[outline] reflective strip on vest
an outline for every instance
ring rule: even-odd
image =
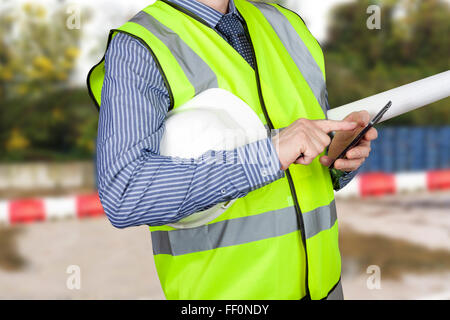
[[[278,36],[300,71],[311,89],[324,112],[325,116],[327,115],[327,108],[326,85],[321,69],[305,44],[294,28],[280,11],[273,6],[262,3],[250,2],[262,12]]]
[[[151,233],[153,249],[155,255],[162,254],[167,254],[175,256],[216,249],[222,247],[237,245],[285,235],[299,230],[297,220],[296,212],[294,207],[288,207],[286,208],[257,215],[227,220],[191,229],[184,229],[169,231],[155,231]],[[318,208],[310,212],[304,213],[303,217],[305,225],[306,238],[312,238],[320,232],[332,228],[336,222],[337,218],[334,200],[330,205]]]
[[[212,88],[218,88],[218,84],[217,77],[208,64],[204,61],[174,32],[168,28],[144,11],[141,11],[129,21],[140,25],[149,31],[168,47],[189,80],[195,89],[195,94],[199,94],[205,90]],[[190,66],[195,66],[195,69],[194,69]],[[206,78],[209,81],[205,81]]]

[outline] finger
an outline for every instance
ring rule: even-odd
[[[371,141],[368,141],[364,139],[362,139],[357,146],[366,146],[370,147],[371,145]]]
[[[366,134],[364,137],[365,140],[370,141],[376,140],[378,137],[378,132],[375,128],[371,128]]]
[[[304,147],[299,150],[299,158],[296,159],[295,163],[304,164],[308,164],[312,162],[313,160],[319,153],[316,146],[313,141],[313,137],[312,139],[311,136],[305,136],[303,142]]]
[[[323,132],[324,131],[318,130],[317,129],[316,133],[318,137],[319,138],[323,148],[324,148],[330,145],[332,140],[331,139],[331,138],[328,134]]]
[[[320,152],[316,148],[314,144],[312,142],[310,138],[306,143],[306,147],[304,152],[303,153],[303,157],[299,158],[294,162],[298,164],[309,165],[315,159]]]
[[[362,140],[361,140],[357,146],[358,147],[369,147],[371,150],[371,141],[368,141],[364,139]]]
[[[321,148],[317,148],[313,143],[309,144],[309,145],[304,153],[304,158],[308,161],[310,161],[307,163],[311,163],[322,151],[321,151],[322,149]]]
[[[295,161],[296,164],[308,165],[312,163],[315,158],[316,157],[312,157],[304,155],[304,156],[300,158]]]
[[[364,110],[359,112],[360,120],[359,122],[364,126],[367,126],[369,124],[370,120],[370,113],[368,111]]]
[[[358,125],[358,123],[353,121],[346,121],[326,120],[317,120],[312,122],[321,130],[326,133],[329,133],[333,131],[347,131],[354,130]]]
[[[346,154],[346,158],[349,159],[354,159],[367,158],[369,155],[371,150],[370,146],[364,145],[360,145],[358,146],[353,148],[349,150]]]
[[[353,112],[347,116],[344,120],[347,121],[354,121],[358,123],[361,126],[366,127],[370,120],[370,115],[368,111],[364,110],[361,111]]]
[[[354,171],[356,170],[364,163],[365,159],[358,159],[354,160],[346,159],[339,159],[335,162],[334,167],[334,168],[344,171]]]
[[[326,167],[329,167],[331,164],[333,160],[333,159],[327,156],[321,156],[319,160],[322,165]]]
[[[321,153],[331,142],[331,140],[329,136],[321,131],[322,130],[314,129],[316,130],[311,130],[309,134],[310,134],[311,143],[313,143],[318,153]]]

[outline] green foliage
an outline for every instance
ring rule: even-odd
[[[91,103],[85,88],[72,88],[69,84],[79,53],[80,30],[69,30],[66,26],[65,8],[61,7],[50,16],[44,7],[34,2],[30,2],[11,10],[0,11],[0,151],[0,161],[54,160],[92,157],[98,115]]]
[[[335,107],[411,82],[448,70],[450,65],[450,9],[447,2],[437,0],[375,1],[381,6],[381,30],[369,30],[366,26],[366,21],[369,16],[366,12],[367,7],[375,2],[367,0],[359,0],[353,3],[342,5],[334,9],[329,30],[329,39],[325,46],[330,104]],[[387,124],[420,125],[450,125],[450,115],[449,100],[445,99],[428,107],[391,120]]]
[[[69,30],[66,26],[66,15],[63,7],[49,16],[44,6],[31,2],[10,11],[6,10],[0,12],[0,92],[5,99],[13,99],[20,96],[31,98],[38,98],[44,96],[50,91],[62,86],[66,83],[75,67],[76,60],[79,54],[79,46],[80,30]]]
[[[95,148],[94,143],[96,136],[98,113],[92,105],[89,96],[84,88],[68,88],[55,91],[39,99],[25,99],[21,97],[10,101],[10,105],[15,107],[6,112],[2,107],[0,111],[0,126],[8,129],[0,131],[0,141],[6,145],[7,152],[1,154],[1,161],[52,160],[59,160],[84,159],[91,158]],[[8,144],[11,139],[11,132],[18,132],[25,138],[27,142],[24,148],[12,148]]]

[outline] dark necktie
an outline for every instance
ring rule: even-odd
[[[247,38],[243,25],[238,16],[234,14],[228,14],[223,16],[217,25],[216,28],[226,39],[233,48],[254,68],[253,50],[252,49],[251,44]]]

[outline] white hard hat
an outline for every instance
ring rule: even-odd
[[[250,143],[267,138],[267,132],[263,124],[255,112],[242,100],[226,90],[215,88],[204,91],[185,104],[168,113],[165,124],[165,132],[161,140],[160,151],[161,155],[185,159],[196,159],[209,151],[215,151],[232,150]],[[222,214],[233,204],[234,200],[226,203],[221,203],[209,209],[195,213],[169,226],[180,229],[197,227],[208,223]]]

